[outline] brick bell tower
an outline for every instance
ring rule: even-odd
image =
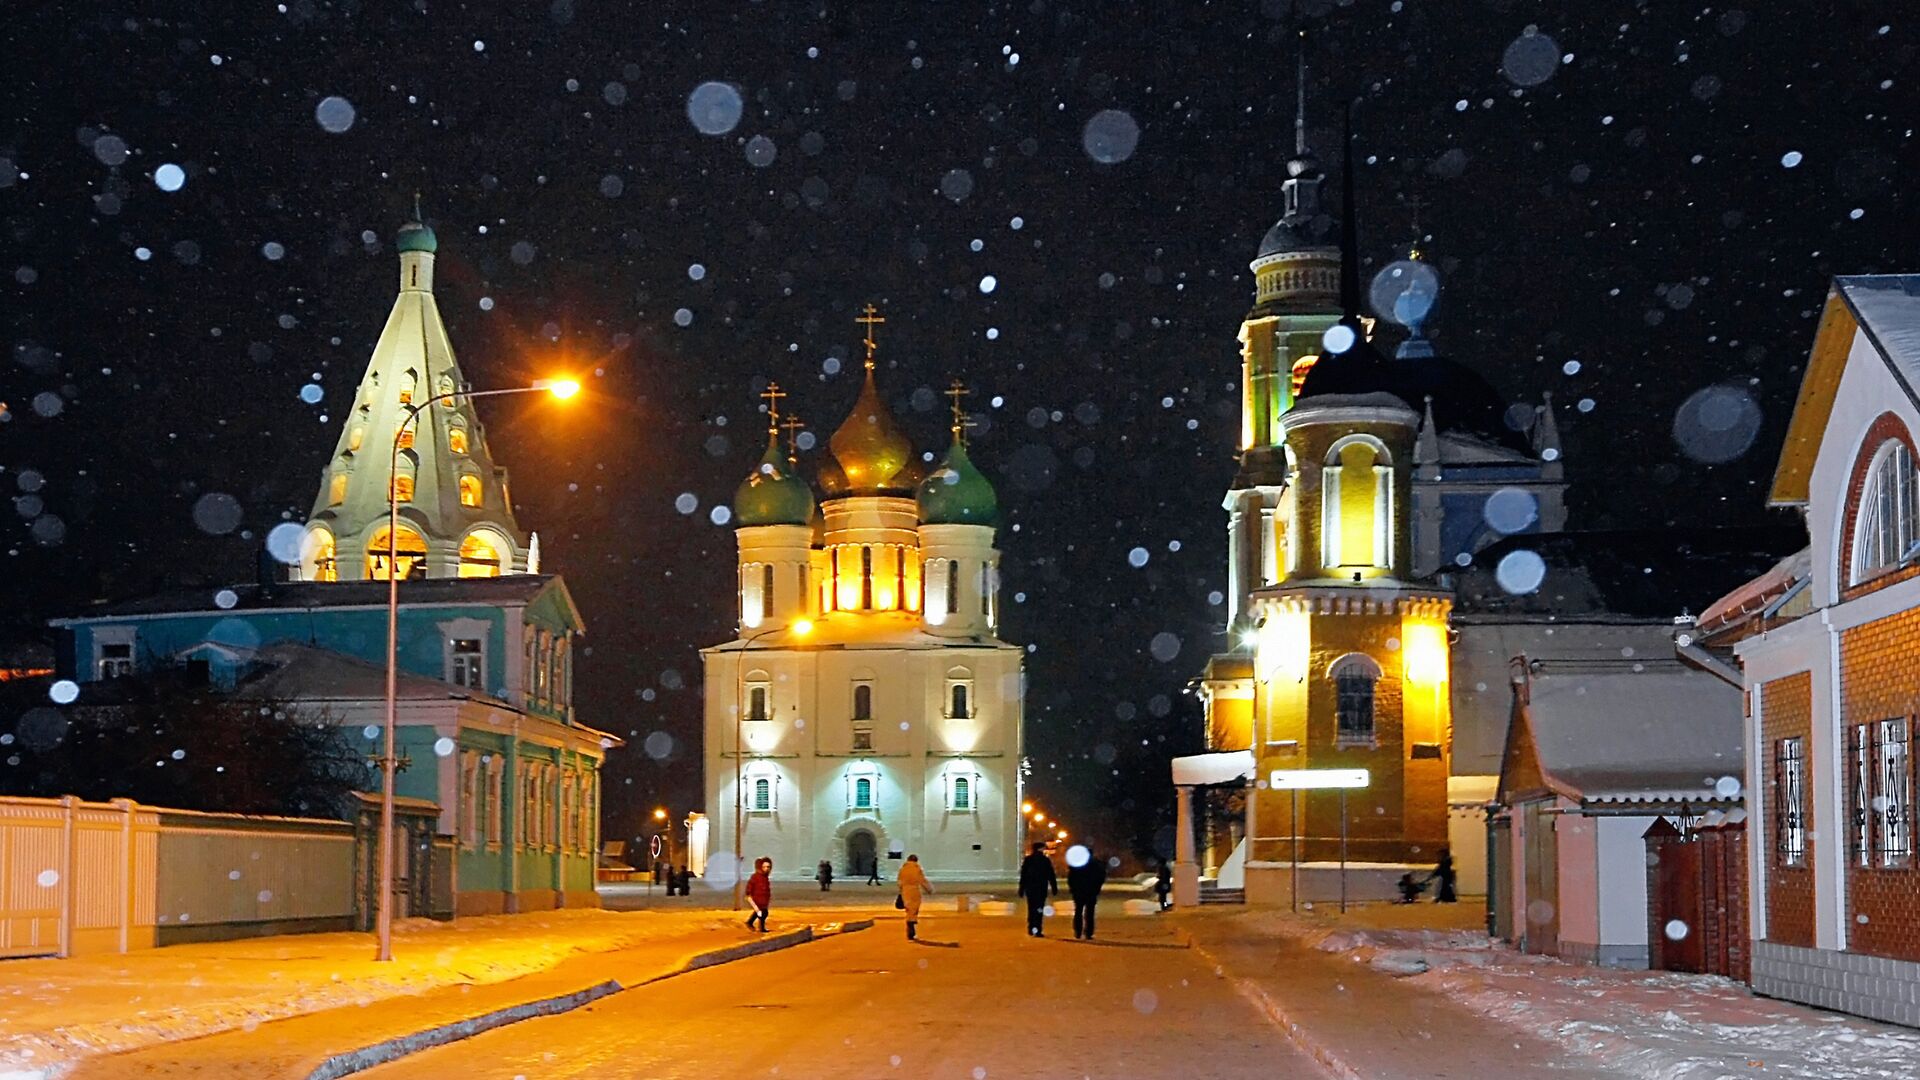
[[[1294,819],[1295,793],[1267,789],[1269,775],[1279,769],[1367,769],[1370,785],[1347,793],[1347,858],[1355,863],[1430,864],[1447,840],[1447,784],[1451,739],[1448,681],[1450,593],[1417,580],[1413,567],[1411,483],[1416,439],[1422,419],[1402,367],[1374,350],[1361,315],[1351,122],[1347,119],[1339,275],[1341,316],[1320,335],[1320,356],[1275,424],[1285,472],[1274,508],[1273,576],[1246,593],[1241,648],[1255,780],[1246,803],[1248,895],[1260,892],[1257,877],[1293,860],[1296,834],[1303,863],[1328,862],[1340,858],[1340,795],[1333,791],[1301,792]]]

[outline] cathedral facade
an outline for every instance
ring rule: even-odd
[[[768,856],[780,878],[810,878],[824,859],[842,879],[893,878],[904,856],[915,853],[933,881],[1006,878],[1016,868],[1025,823],[1020,811],[1023,701],[1022,650],[999,639],[999,554],[993,545],[999,509],[993,487],[968,458],[957,391],[952,446],[927,475],[877,391],[870,331],[865,380],[851,413],[831,438],[814,486],[802,477],[794,447],[781,448],[777,388],[770,388],[768,449],[734,496],[739,576],[736,637],[705,650],[705,789],[715,880],[733,875],[729,850],[751,859]]]

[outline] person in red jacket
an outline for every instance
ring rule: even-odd
[[[748,929],[756,928],[763,933],[767,931],[767,918],[771,895],[770,873],[772,866],[771,858],[762,857],[756,860],[754,872],[746,884],[745,895],[754,912],[747,920]]]

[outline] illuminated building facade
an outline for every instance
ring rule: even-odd
[[[1017,866],[1021,838],[1022,650],[999,639],[999,554],[993,545],[998,512],[995,490],[968,458],[957,386],[952,446],[928,475],[878,393],[870,328],[865,380],[851,413],[829,441],[830,452],[818,470],[819,498],[800,472],[794,448],[780,446],[779,389],[770,387],[768,450],[733,499],[739,554],[738,636],[704,651],[706,793],[715,879],[727,874],[738,828],[747,858],[770,856],[780,878],[810,878],[824,858],[840,877],[863,880],[873,867],[890,883],[904,855],[916,852],[932,880],[978,880],[1007,877]]]
[[[1450,572],[1472,562],[1474,553],[1512,534],[1558,531],[1565,520],[1559,439],[1548,406],[1510,406],[1466,366],[1435,354],[1413,318],[1411,337],[1391,359],[1374,351],[1372,318],[1362,318],[1351,159],[1339,223],[1321,202],[1322,174],[1306,143],[1302,117],[1284,185],[1285,213],[1264,237],[1253,261],[1254,306],[1241,325],[1242,407],[1238,469],[1224,500],[1228,532],[1227,644],[1194,682],[1205,711],[1207,754],[1179,784],[1184,837],[1197,811],[1193,787],[1251,781],[1236,815],[1211,815],[1197,849],[1177,854],[1176,878],[1192,900],[1202,869],[1255,900],[1273,897],[1273,877],[1290,878],[1297,836],[1301,863],[1325,864],[1341,854],[1339,796],[1329,790],[1296,796],[1266,787],[1274,769],[1365,768],[1370,787],[1348,794],[1347,857],[1380,870],[1364,888],[1376,893],[1407,867],[1430,867],[1440,848],[1452,845],[1462,858],[1462,881],[1483,884],[1484,792],[1450,813],[1450,791],[1491,791],[1510,709],[1495,693],[1456,693],[1452,678],[1458,626]],[[1464,714],[1470,760],[1455,762],[1456,726]],[[1521,509],[1505,517],[1488,509],[1495,496]]]

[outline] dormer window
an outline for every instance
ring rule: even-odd
[[[1857,584],[1910,563],[1920,551],[1920,490],[1916,490],[1916,472],[1913,454],[1902,440],[1890,438],[1876,450],[1856,512],[1848,584]]]
[[[468,435],[465,429],[460,427],[454,427],[449,430],[448,438],[450,451],[457,454],[465,454],[469,453]]]
[[[459,499],[462,506],[476,508],[482,506],[482,486],[478,476],[471,474],[463,474],[459,479]]]

